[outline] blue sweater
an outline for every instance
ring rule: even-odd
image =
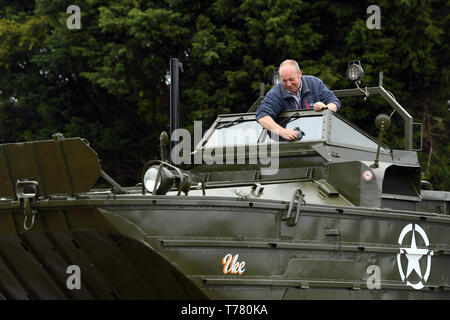
[[[302,85],[302,89],[301,89],[299,109],[314,109],[313,104],[320,101],[327,104],[332,102],[336,104],[339,111],[340,107],[340,102],[333,92],[325,86],[322,80],[314,76],[301,76]],[[257,120],[265,116],[270,116],[274,119],[276,119],[282,110],[297,109],[295,98],[283,87],[281,81],[268,92],[261,104],[257,109],[256,120]]]

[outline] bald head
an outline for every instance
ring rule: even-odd
[[[286,60],[281,63],[279,68],[279,72],[283,87],[288,90],[294,93],[297,93],[300,87],[301,83],[301,79],[302,73],[296,61],[294,60]]]
[[[295,68],[296,71],[300,71],[300,69],[298,63],[294,60],[289,59],[284,61],[280,64],[279,68],[280,72],[282,68],[288,66]]]

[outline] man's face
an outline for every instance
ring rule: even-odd
[[[297,71],[295,67],[293,66],[288,65],[283,67],[280,70],[280,75],[283,87],[288,90],[295,93],[299,90],[301,82],[301,74],[302,76],[301,70]]]

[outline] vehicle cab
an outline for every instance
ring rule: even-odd
[[[286,141],[263,128],[255,119],[255,113],[220,115],[195,148],[194,154],[202,154],[203,163],[194,165],[191,172],[201,177],[200,179],[209,186],[218,186],[230,184],[241,185],[257,183],[261,184],[302,183],[312,184],[311,193],[326,195],[313,198],[320,202],[325,198],[341,196],[347,204],[357,206],[380,207],[390,205],[391,200],[409,202],[420,201],[420,175],[421,171],[416,152],[404,150],[393,150],[356,126],[337,113],[325,109],[317,112],[313,110],[291,110],[283,112],[277,120],[282,127],[298,130],[300,138],[295,141]]]

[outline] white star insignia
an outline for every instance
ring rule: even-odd
[[[423,256],[428,254],[430,250],[426,249],[418,249],[416,245],[415,236],[414,232],[413,232],[411,244],[411,248],[401,248],[401,252],[405,254],[408,261],[407,271],[406,273],[406,277],[408,277],[412,271],[413,270],[418,274],[421,279],[423,278],[420,267],[420,263],[419,262],[422,257]]]
[[[424,284],[428,279],[431,269],[431,258],[433,255],[433,251],[426,249],[418,249],[417,247],[415,235],[416,232],[420,234],[427,248],[429,245],[429,241],[424,229],[417,224],[412,224],[410,223],[403,228],[399,236],[398,243],[400,246],[400,251],[397,255],[397,262],[398,268],[402,281],[406,281],[406,284],[417,290],[424,288]],[[410,232],[412,232],[412,237],[410,247],[403,247],[402,245],[404,237]],[[416,283],[412,283],[408,281],[408,277],[412,272],[414,270],[421,280]],[[407,267],[406,276],[403,271],[401,256],[405,255],[408,263]],[[420,260],[424,255],[426,258],[426,267],[425,272],[423,275],[420,264]]]

